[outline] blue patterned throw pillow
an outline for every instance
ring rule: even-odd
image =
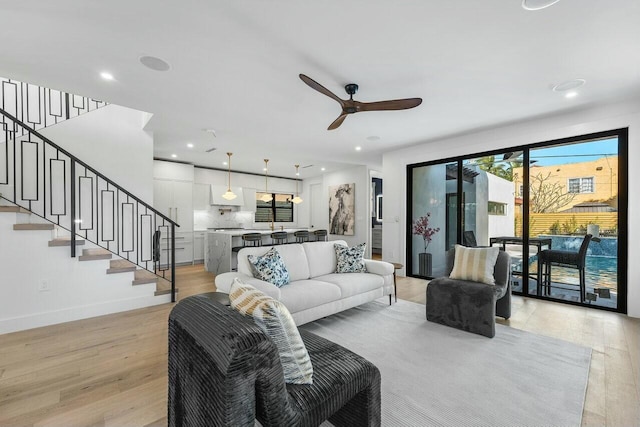
[[[363,258],[366,247],[366,243],[362,243],[350,248],[340,244],[334,244],[337,260],[337,264],[336,273],[350,273],[367,272]]]
[[[262,256],[248,255],[248,259],[254,268],[257,276],[261,280],[271,283],[278,287],[282,287],[290,282],[290,275],[279,253],[275,248],[272,248]]]

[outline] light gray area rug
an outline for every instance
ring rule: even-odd
[[[425,305],[402,301],[391,306],[375,301],[300,327],[335,342],[357,353],[371,361],[380,369],[382,377],[382,426],[580,426],[591,358],[591,349],[556,339],[542,336],[497,324],[495,337],[491,339],[426,321]]]

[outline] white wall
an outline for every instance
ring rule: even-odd
[[[70,247],[48,247],[48,242],[52,237],[52,231],[13,231],[12,226],[16,221],[16,214],[2,213],[0,217],[0,294],[0,334],[144,307],[170,302],[170,295],[154,297],[155,284],[132,285],[133,273],[106,274],[106,270],[109,266],[109,260],[86,261],[82,262],[70,257]],[[38,291],[44,280],[49,291]],[[96,247],[88,243],[84,248]],[[27,222],[24,218],[19,222]]]
[[[508,236],[513,235],[514,231],[515,212],[514,193],[514,186],[513,182],[501,178],[492,174],[487,174],[488,182],[488,201],[503,203],[507,205],[507,210],[506,215],[488,215],[488,235],[483,243],[478,243],[481,245],[488,245],[490,236]]]
[[[640,168],[632,167],[640,157],[640,100],[630,102],[593,108],[571,113],[546,117],[460,136],[438,140],[383,154],[383,172],[385,177],[384,196],[383,258],[391,260],[406,260],[406,165],[410,164],[505,148],[625,127],[629,127],[629,183],[640,182]],[[633,212],[640,212],[640,195],[631,188],[629,192],[628,259],[631,261],[640,258],[640,224],[633,218]],[[640,266],[629,261],[628,272],[628,312],[630,316],[640,317]]]
[[[42,134],[67,151],[148,204],[153,205],[153,136],[142,128],[146,113],[115,105],[109,105],[104,107],[41,130]]]

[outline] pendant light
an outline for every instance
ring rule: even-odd
[[[298,181],[299,171],[298,173],[299,165],[297,164],[295,165],[296,171],[296,192],[295,197],[291,200],[294,204],[298,204],[304,201],[303,200],[303,199],[299,197],[298,188]]]
[[[273,198],[271,194],[268,190],[268,165],[269,159],[264,159],[265,165],[265,194],[259,199],[262,201],[266,203],[272,201]]]
[[[232,192],[230,187],[231,179],[231,158],[232,154],[231,152],[227,152],[228,160],[228,187],[227,192],[222,195],[223,198],[227,200],[232,200],[234,199],[238,196]]]

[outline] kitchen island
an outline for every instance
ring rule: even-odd
[[[272,231],[269,229],[234,229],[228,230],[212,229],[207,231],[204,244],[205,254],[205,269],[210,272],[217,274],[235,270],[237,264],[236,253],[231,250],[235,247],[239,247],[243,246],[242,235],[248,233],[258,233],[262,234],[262,246],[272,245],[271,236]],[[280,229],[278,228],[274,231],[285,231],[289,236],[289,242],[295,241],[293,233],[300,230],[308,230],[305,228],[288,228]]]

